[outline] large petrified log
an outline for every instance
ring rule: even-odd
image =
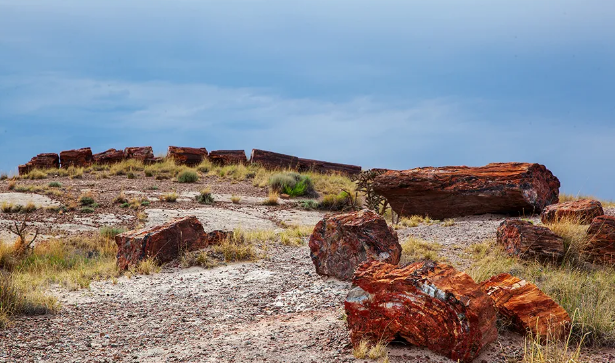
[[[587,242],[583,252],[591,261],[604,264],[615,265],[615,217],[603,215],[594,218],[587,232]]]
[[[93,157],[92,152],[90,147],[85,147],[87,148],[76,149],[64,151],[60,152],[60,163],[62,168],[67,168],[71,166],[78,167],[86,167],[90,166],[93,162]]]
[[[504,220],[497,229],[497,243],[503,245],[508,254],[526,258],[536,258],[545,261],[558,261],[562,259],[564,255],[564,243],[563,238],[552,232],[549,228],[542,226],[537,226],[527,221],[519,220]]]
[[[165,224],[137,231],[128,231],[116,236],[115,241],[118,246],[117,261],[119,269],[126,269],[130,266],[150,257],[154,258],[160,262],[168,262],[178,257],[182,251],[192,251],[204,248],[213,243],[218,243],[229,235],[224,231],[215,231],[205,235],[203,226],[194,215],[181,218],[175,219]]]
[[[60,159],[58,154],[54,153],[42,153],[44,154],[39,154],[31,159],[29,162],[23,165],[19,165],[18,170],[19,175],[24,175],[28,173],[34,169],[49,169],[54,168],[56,169],[60,167]]]
[[[361,166],[327,162],[318,160],[306,159],[274,152],[256,149],[253,149],[251,155],[251,162],[272,170],[281,169],[293,169],[302,172],[311,171],[321,173],[330,173],[334,172],[351,175],[356,174],[361,172]]]
[[[382,217],[368,209],[362,211],[333,215],[326,215],[315,227],[309,241],[309,245],[311,252],[311,257],[318,274],[335,277],[344,280],[352,279],[356,267],[361,263],[367,260],[381,260],[393,264],[399,263],[402,248],[398,241],[398,237],[396,231],[388,225]]]
[[[544,166],[539,164],[521,163],[493,163],[482,167],[451,166],[438,168],[426,167],[400,171],[389,171],[375,178],[373,185],[375,191],[386,198],[396,213],[406,216],[415,215],[426,215],[438,219],[460,216],[489,213],[531,214],[542,210],[547,205],[558,202],[560,181]]]
[[[509,320],[516,329],[522,333],[530,332],[535,335],[545,337],[562,338],[566,336],[570,328],[571,321],[567,312],[547,295],[540,290],[535,285],[506,273],[504,273],[493,277],[481,283],[481,287],[493,300],[500,314]]]
[[[139,160],[145,163],[152,163],[155,159],[152,147],[150,145],[145,147],[129,147],[125,148],[124,153],[124,159],[132,159]]]
[[[541,214],[541,220],[543,224],[554,223],[563,220],[570,221],[581,224],[590,224],[594,218],[605,214],[600,201],[589,199],[582,199],[574,201],[559,203],[546,206]]]
[[[217,150],[209,153],[208,159],[214,164],[223,166],[227,165],[238,164],[247,164],[247,158],[244,150]]]
[[[483,348],[497,339],[496,312],[492,301],[467,274],[459,271],[448,265],[428,261],[414,263],[404,267],[400,267],[378,261],[369,261],[359,266],[353,280],[354,286],[349,292],[345,302],[345,308],[352,343],[356,346],[364,339],[372,343],[382,342],[386,344],[398,336],[417,346],[422,346],[456,361],[470,362],[479,355]]]
[[[103,152],[95,154],[93,156],[94,163],[99,164],[112,164],[121,162],[124,158],[124,150],[117,150],[113,148]]]
[[[200,164],[208,155],[206,148],[179,147],[173,146],[169,146],[167,156],[168,158],[172,158],[177,164],[192,166]]]

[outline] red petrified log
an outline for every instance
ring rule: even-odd
[[[382,342],[386,344],[398,336],[417,346],[422,346],[456,361],[470,362],[479,355],[483,348],[497,339],[496,314],[493,302],[467,274],[459,271],[448,265],[428,261],[414,263],[403,268],[378,261],[370,261],[359,266],[353,280],[355,287],[350,290],[345,302],[345,309],[352,342],[356,347],[363,339],[373,343]]]
[[[581,224],[590,224],[594,218],[605,214],[600,202],[596,200],[588,199],[579,200],[555,204],[545,207],[541,215],[541,219],[542,223],[554,223],[563,220],[569,220]]]
[[[208,159],[214,164],[223,166],[227,165],[238,164],[243,164],[247,163],[247,159],[244,150],[217,150],[209,153]]]
[[[482,167],[451,166],[438,168],[428,167],[399,171],[389,171],[375,178],[373,185],[375,191],[386,198],[396,213],[407,216],[414,215],[427,215],[436,219],[487,213],[495,213],[530,214],[541,210],[546,206],[558,201],[560,182],[544,165],[525,163],[493,163]]]
[[[113,148],[103,152],[95,154],[93,156],[94,163],[99,164],[110,164],[117,163],[121,162],[124,158],[124,150],[117,150]]]
[[[62,168],[67,168],[71,166],[78,167],[85,167],[90,166],[93,162],[93,157],[91,149],[88,147],[84,148],[64,151],[60,152],[60,163]]]
[[[587,243],[583,252],[588,258],[594,262],[606,264],[615,265],[615,217],[605,215],[594,218],[587,232]]]
[[[129,147],[125,148],[124,153],[125,159],[134,159],[139,160],[145,163],[152,163],[155,158],[154,157],[153,150],[151,146],[147,146],[145,147]]]
[[[321,173],[327,173],[336,172],[349,175],[356,174],[361,172],[361,167],[352,165],[328,162],[316,160],[299,158],[294,156],[277,153],[253,148],[251,156],[251,162],[262,166],[268,169],[293,169],[301,172],[310,171]]]
[[[182,251],[193,251],[206,247],[211,244],[218,243],[227,237],[227,233],[222,231],[216,231],[205,234],[202,225],[195,216],[187,216],[189,217],[179,218],[162,225],[137,231],[130,231],[120,234],[115,237],[116,244],[118,245],[117,264],[120,269],[126,269],[130,266],[150,257],[154,258],[160,262],[168,262],[178,257]]]
[[[571,322],[569,315],[564,309],[539,289],[535,285],[505,273],[493,277],[481,284],[481,289],[487,293],[493,300],[500,314],[509,320],[518,331],[522,333],[530,332],[535,335],[539,334],[543,338],[548,336],[556,338],[562,338],[566,336],[569,330]]]
[[[208,155],[208,151],[204,148],[180,147],[173,146],[169,146],[168,150],[167,157],[171,158],[178,164],[192,166],[199,165]]]
[[[528,258],[536,258],[548,261],[558,261],[562,259],[564,255],[564,243],[562,238],[554,233],[549,228],[542,226],[536,226],[529,222],[521,220],[506,220],[501,223],[497,230],[497,243],[503,245],[508,254]]]
[[[47,169],[56,168],[56,169],[60,167],[60,159],[58,154],[52,153],[42,153],[44,154],[39,154],[31,159],[28,163],[19,166],[18,169],[19,175],[24,175],[28,173],[34,169]]]
[[[344,280],[352,279],[356,267],[364,261],[373,259],[395,264],[399,263],[401,255],[401,249],[396,231],[387,225],[386,221],[380,216],[370,210],[333,215],[326,215],[315,227],[309,242],[312,260],[316,268],[317,274],[331,276]]]

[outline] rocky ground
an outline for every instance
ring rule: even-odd
[[[316,275],[307,247],[270,245],[265,257],[255,262],[224,265],[212,269],[165,267],[160,273],[148,276],[121,277],[116,281],[94,282],[88,290],[69,291],[56,286],[51,292],[63,303],[59,314],[30,317],[17,317],[13,326],[0,332],[0,361],[15,362],[364,362],[354,358],[344,321],[343,302],[350,284]],[[267,195],[266,189],[253,187],[249,181],[230,183],[210,177],[195,184],[181,184],[168,180],[112,178],[97,180],[87,176],[83,179],[57,178],[63,185],[59,193],[48,195],[8,192],[8,181],[0,181],[0,204],[4,201],[25,204],[30,200],[41,206],[68,203],[89,191],[100,205],[93,214],[76,212],[62,214],[41,210],[34,212],[30,217],[46,236],[79,233],[107,225],[133,227],[137,225],[139,211],[148,218],[140,223],[148,225],[158,224],[178,215],[196,215],[207,230],[236,228],[255,229],[276,229],[291,225],[314,225],[322,216],[322,212],[300,210],[294,201],[286,201],[280,206],[266,207],[259,204]],[[456,266],[463,268],[470,264],[465,247],[494,237],[496,228],[506,216],[484,215],[455,219],[454,225],[431,224],[397,230],[401,240],[411,235],[430,241],[437,241],[444,246],[443,254]],[[523,337],[506,331],[475,362],[516,362],[523,354]],[[425,350],[394,341],[388,348],[390,362],[452,362]],[[127,195],[138,195],[151,201],[150,205],[136,210],[121,208],[111,202],[122,189]],[[195,202],[192,197],[205,185],[211,186],[217,204],[204,206]],[[605,349],[586,353],[591,362],[615,362],[615,351]],[[176,204],[158,201],[160,194],[175,191],[182,196]],[[22,215],[0,213],[0,228],[4,228]],[[39,181],[19,181],[18,185],[47,185],[50,179]],[[243,196],[239,204],[230,203],[230,195]]]

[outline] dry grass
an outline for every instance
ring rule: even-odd
[[[573,201],[581,199],[590,199],[599,200],[603,206],[604,207],[615,207],[615,201],[609,200],[601,200],[593,196],[587,195],[583,195],[579,194],[575,195],[570,194],[560,193],[559,197],[559,201],[560,203],[564,202]]]
[[[270,191],[267,198],[262,202],[263,205],[272,206],[278,205],[279,203],[279,194],[275,192],[271,191]]]
[[[374,360],[378,359],[383,358],[383,362],[388,362],[388,355],[386,345],[380,342],[374,345],[366,340],[361,340],[357,346],[353,348],[353,356],[358,359],[363,359],[368,358]]]
[[[239,204],[241,199],[241,196],[236,195],[232,195],[231,198],[232,203],[235,204]]]
[[[436,222],[427,216],[413,215],[414,216],[406,217],[401,217],[399,220],[398,224],[404,227],[416,227],[422,224],[425,224],[430,225]]]
[[[566,255],[564,261],[572,263],[579,263],[581,259],[581,252],[585,246],[586,242],[586,236],[589,226],[580,224],[578,219],[575,219],[571,217],[563,218],[554,223],[547,224],[546,226],[559,236],[563,238]]]
[[[43,179],[47,178],[48,174],[47,173],[43,171],[38,169],[33,169],[35,170],[31,170],[30,172],[20,178],[25,179],[36,180]]]
[[[442,245],[436,242],[430,242],[411,236],[401,243],[402,249],[402,256],[400,262],[402,264],[414,262],[422,260],[428,260],[440,262],[444,262],[446,259],[438,254],[442,251]]]
[[[570,334],[565,341],[551,337],[552,336],[542,337],[539,335],[534,335],[530,334],[525,338],[523,363],[578,363],[585,362],[581,357],[582,338],[573,346]]]
[[[160,200],[167,202],[176,202],[178,198],[178,194],[174,192],[170,192],[172,193],[167,193],[160,196]]]
[[[8,182],[7,188],[9,191],[14,190],[15,186],[16,186],[17,182],[16,180],[12,180]]]
[[[161,268],[157,261],[154,258],[150,257],[149,258],[142,260],[135,266],[131,267],[130,273],[135,274],[148,275],[160,272]]]
[[[213,251],[222,255],[223,259],[227,262],[250,261],[257,260],[259,256],[252,240],[245,238],[245,234],[239,230],[235,230],[233,235],[225,240],[221,244],[212,246]]]

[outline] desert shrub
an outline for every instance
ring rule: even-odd
[[[21,212],[25,213],[29,213],[33,212],[37,210],[37,206],[32,202],[28,202],[21,210]]]
[[[14,190],[16,186],[17,181],[16,180],[13,180],[9,181],[7,188],[9,190]]]
[[[318,201],[314,200],[305,200],[299,202],[299,206],[304,209],[311,210],[317,209],[319,208],[319,204]]]
[[[213,204],[215,201],[211,192],[211,188],[207,187],[203,189],[202,189],[196,197],[195,196],[196,201],[202,204]]]
[[[199,180],[199,178],[197,172],[191,169],[187,169],[180,172],[177,177],[177,181],[181,183],[193,183]]]
[[[330,194],[324,196],[322,201],[318,204],[318,209],[324,210],[337,211],[353,210],[357,208],[358,202],[355,195],[354,197],[346,191],[343,191],[336,195]]]
[[[48,184],[48,187],[53,188],[61,188],[62,186],[61,182],[53,181]]]
[[[261,203],[264,205],[270,206],[274,206],[279,204],[279,194],[275,192],[269,192],[268,197]]]
[[[131,171],[129,171],[126,175],[128,179],[134,179],[136,178],[135,174]]]
[[[126,231],[126,229],[121,227],[116,227],[104,226],[99,229],[99,232],[100,236],[105,238],[114,239],[116,235],[120,234]]]
[[[180,263],[182,267],[188,267],[197,266],[209,269],[218,266],[218,261],[210,256],[208,251],[196,251],[194,252],[187,252],[183,253],[180,257]]]
[[[154,258],[150,257],[149,258],[142,260],[135,266],[131,267],[130,272],[137,274],[148,275],[160,272],[161,268],[157,261]]]
[[[121,204],[128,203],[128,200],[124,192],[122,191],[114,198],[113,203],[116,204]]]
[[[256,260],[258,256],[252,240],[245,238],[242,232],[236,229],[233,234],[233,235],[226,239],[222,243],[213,246],[213,251],[222,255],[226,262],[231,262],[251,260]]]
[[[79,202],[81,206],[92,206],[96,203],[92,196],[87,195],[83,195],[79,200]]]
[[[269,180],[269,186],[274,192],[287,194],[292,197],[307,195],[313,195],[315,194],[313,182],[309,176],[291,172],[286,173],[280,173],[272,175]]]
[[[174,192],[170,192],[172,193],[163,194],[160,199],[167,202],[176,202],[178,198],[178,194]]]
[[[240,200],[241,200],[241,196],[236,195],[232,195],[231,198],[232,203],[235,204],[239,204]]]
[[[89,206],[84,206],[86,207],[82,207],[81,210],[82,213],[94,213],[95,211],[95,209],[94,208]]]

